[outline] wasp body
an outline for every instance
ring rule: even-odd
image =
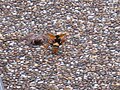
[[[52,47],[52,53],[57,54],[59,49],[59,46],[63,44],[66,40],[66,36],[65,38],[66,34],[60,34],[54,35],[50,33],[41,35],[37,35],[33,33],[31,33],[21,39],[21,41],[25,40],[27,44],[38,45],[43,45],[47,50],[49,45],[50,46]]]
[[[48,42],[52,47],[52,51],[55,55],[57,53],[60,45],[61,45],[65,42],[66,38],[65,39],[66,34],[60,34],[54,35],[50,33],[48,33]]]

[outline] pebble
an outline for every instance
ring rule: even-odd
[[[32,86],[32,87],[36,85],[35,82],[30,82],[30,86]]]
[[[70,86],[67,86],[63,89],[66,90],[72,90],[74,89]]]
[[[2,34],[0,32],[0,40],[3,40],[4,38]]]
[[[49,90],[59,90],[59,88],[55,85],[50,84],[48,87]]]
[[[94,87],[94,89],[99,87],[99,85],[98,84],[94,84],[93,89]]]
[[[20,60],[24,60],[25,59],[24,55],[23,57],[20,57]],[[21,61],[21,63],[24,63],[24,61]]]
[[[39,81],[38,84],[40,84],[44,83],[44,81]]]
[[[34,64],[35,67],[39,66],[39,64],[35,63]]]

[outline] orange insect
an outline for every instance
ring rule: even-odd
[[[65,38],[66,34],[67,33],[54,35],[50,33],[46,34],[48,35],[48,41],[49,45],[47,46],[51,45],[52,47],[52,52],[55,54],[57,54],[59,49],[59,46],[63,44],[66,40],[66,36]]]
[[[26,42],[26,44],[30,45],[28,44],[37,45],[43,45],[47,50],[49,45],[50,46],[52,47],[52,53],[57,54],[59,49],[59,46],[63,44],[66,40],[66,33],[62,33],[60,34],[54,35],[50,33],[45,34],[41,35],[33,34],[35,33],[31,33],[21,39],[21,41],[25,40]]]

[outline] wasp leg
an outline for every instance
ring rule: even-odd
[[[58,52],[58,48],[54,47],[53,46],[52,51],[53,54],[57,54]]]

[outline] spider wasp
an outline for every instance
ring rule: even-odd
[[[25,39],[28,44],[37,45],[43,45],[47,50],[50,45],[52,48],[52,53],[57,54],[59,49],[59,45],[60,47],[66,40],[66,33],[56,34],[58,35],[53,35],[52,33],[48,33],[43,35],[36,35],[32,33],[23,38],[24,41]]]
[[[57,54],[59,49],[59,45],[60,47],[66,40],[66,36],[65,38],[66,34],[67,33],[56,34],[58,35],[54,35],[51,33],[49,33],[47,34],[48,38],[48,42],[47,47],[50,45],[52,48],[52,52],[53,54]]]

